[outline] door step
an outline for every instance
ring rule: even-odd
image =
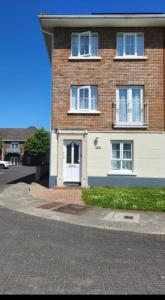
[[[59,187],[58,186],[53,188],[56,190],[68,190],[75,189],[73,190],[77,189],[77,190],[81,189],[81,185],[77,184],[74,185],[68,184],[63,185],[65,186]]]

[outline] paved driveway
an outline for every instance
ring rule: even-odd
[[[31,183],[33,180],[34,182],[36,169],[35,167],[28,166],[30,167],[24,166],[12,166],[8,169],[0,169],[0,189],[2,189],[2,185],[14,183],[20,182]]]
[[[165,236],[156,236],[97,229],[72,225],[15,212],[1,207],[0,210],[0,279],[0,293],[3,294],[165,294]]]

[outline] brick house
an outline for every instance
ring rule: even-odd
[[[33,127],[28,127],[30,128],[0,128],[0,137],[2,137],[3,143],[4,144],[0,154],[0,160],[5,160],[10,161],[13,165],[24,164],[29,165],[33,162],[29,154],[27,154],[27,156],[24,150],[25,146],[25,143],[29,137],[30,137],[36,132],[37,128]]]
[[[50,187],[61,186],[71,183],[78,183],[83,187],[95,185],[135,186],[160,186],[165,185],[165,14],[103,14],[81,15],[54,15],[40,14],[39,19],[51,62],[52,68],[52,111],[51,134],[50,177]]]

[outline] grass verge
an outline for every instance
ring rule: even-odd
[[[133,187],[122,188],[108,187],[99,188],[91,188],[82,190],[82,196],[83,200],[87,205],[105,208],[120,209],[130,210],[153,211],[165,212],[165,188],[155,188]]]

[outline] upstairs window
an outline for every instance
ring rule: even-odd
[[[71,45],[72,51],[72,57],[97,57],[98,55],[98,33],[84,32],[82,33],[73,33],[72,36],[72,41]]]
[[[97,86],[72,86],[71,89],[71,111],[74,112],[93,112],[97,111]]]
[[[116,95],[117,96],[116,103],[116,123],[119,125],[143,125],[144,120],[143,110],[144,106],[143,97],[143,87],[141,86],[121,86],[117,88]]]
[[[143,57],[144,55],[144,34],[142,33],[117,33],[117,57]]]
[[[10,146],[12,148],[18,148],[19,146],[19,144],[14,142],[12,142]]]

